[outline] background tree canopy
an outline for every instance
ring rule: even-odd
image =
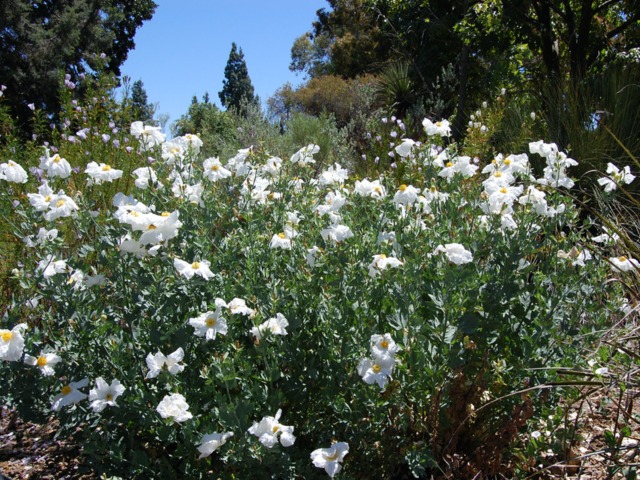
[[[3,0],[0,4],[0,83],[7,86],[5,96],[12,113],[24,127],[31,114],[27,106],[31,102],[36,107],[50,113],[58,110],[58,89],[63,74],[71,74],[71,82],[77,76],[103,69],[116,75],[120,74],[120,67],[126,59],[129,51],[135,46],[134,35],[144,21],[151,19],[156,7],[154,0],[43,0]]]

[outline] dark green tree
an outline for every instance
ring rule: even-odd
[[[104,70],[119,76],[121,66],[134,46],[134,34],[144,21],[151,19],[156,7],[154,0],[1,0],[0,5],[0,84],[6,85],[5,100],[15,118],[24,126],[32,114],[26,105],[31,103],[51,114],[57,112],[59,86],[64,74],[71,75],[66,85],[70,88],[78,76]]]
[[[227,109],[232,108],[236,109],[240,112],[243,112],[246,104],[257,103],[257,99],[254,94],[254,88],[251,82],[242,49],[238,49],[234,41],[224,72],[223,89],[219,93],[219,97],[222,104]]]
[[[155,111],[155,107],[148,103],[148,97],[142,81],[137,79],[133,84],[131,90],[131,95],[130,99],[133,117],[134,119],[147,123],[152,122]]]

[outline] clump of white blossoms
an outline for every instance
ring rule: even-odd
[[[373,256],[373,261],[369,264],[368,268],[370,277],[374,278],[381,274],[381,272],[389,268],[397,268],[403,265],[403,262],[398,259],[394,257],[388,257],[384,254],[377,254]]]
[[[395,354],[399,351],[399,348],[389,333],[383,335],[373,334],[370,340],[370,347],[371,357],[361,359],[357,368],[358,373],[367,384],[372,384],[376,383],[382,390],[384,390],[396,364]]]
[[[166,136],[161,131],[160,127],[156,127],[145,125],[140,121],[136,121],[131,124],[130,133],[139,140],[142,151],[147,151],[153,149],[155,146],[160,145],[165,141]]]
[[[289,161],[294,164],[299,163],[304,165],[306,164],[315,163],[313,156],[314,155],[319,152],[320,148],[318,145],[310,144],[302,148],[292,155]]]
[[[108,406],[117,406],[116,399],[127,389],[115,378],[110,385],[101,377],[96,378],[96,387],[90,390],[89,397],[93,411],[97,413],[101,412]]]
[[[625,184],[629,184],[636,178],[632,173],[631,175],[630,167],[626,166],[621,170],[615,165],[611,163],[608,163],[606,173],[609,175],[598,179],[598,183],[603,186],[605,192],[610,192]]]
[[[265,322],[255,327],[251,328],[250,332],[258,341],[261,340],[265,333],[269,333],[273,335],[279,335],[284,336],[288,334],[285,328],[289,326],[288,320],[281,313],[277,313],[276,316],[271,318]]]
[[[332,478],[341,470],[344,457],[349,453],[349,445],[345,442],[338,442],[327,448],[320,448],[313,451],[310,456],[315,467],[324,468],[328,475]]]
[[[184,396],[180,394],[175,393],[170,395],[165,396],[156,409],[162,418],[170,418],[175,422],[180,423],[192,418],[194,416],[188,411],[189,407]]]
[[[164,368],[170,373],[174,375],[183,371],[185,367],[184,364],[179,363],[184,359],[184,352],[182,348],[178,348],[177,350],[166,356],[161,352],[159,351],[155,354],[148,354],[146,358],[146,363],[149,369],[149,371],[145,378],[148,379],[157,377]]]
[[[280,442],[285,448],[293,445],[296,438],[293,434],[294,427],[284,425],[279,422],[282,412],[280,408],[274,417],[266,416],[259,422],[255,422],[248,430],[249,433],[257,437],[262,444],[267,448],[271,448],[280,441]]]
[[[469,263],[473,261],[473,257],[472,253],[464,248],[461,244],[455,243],[449,243],[451,244],[439,245],[435,248],[434,254],[444,253],[449,261],[455,264],[460,265],[464,264]]]
[[[200,453],[199,459],[204,458],[211,455],[215,451],[219,448],[226,443],[227,439],[233,436],[233,432],[227,432],[223,433],[218,433],[204,434],[201,440],[201,444],[197,448]]]

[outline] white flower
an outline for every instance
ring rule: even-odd
[[[78,210],[79,208],[72,198],[66,195],[61,191],[56,195],[51,196],[47,212],[44,214],[44,218],[49,221],[53,221],[61,217],[68,217]]]
[[[330,239],[335,242],[340,242],[344,240],[353,236],[352,232],[348,226],[336,224],[326,229],[321,230],[321,234],[322,238],[326,241]]]
[[[134,183],[136,187],[143,190],[148,188],[149,186],[157,183],[157,187],[159,188],[163,185],[157,182],[157,176],[154,170],[150,167],[141,167],[132,171],[132,175],[136,177]]]
[[[317,255],[321,250],[319,247],[315,246],[307,250],[307,253],[305,257],[305,260],[308,265],[312,268],[314,267]]]
[[[276,313],[276,317],[271,318],[265,322],[251,329],[250,332],[257,340],[261,340],[263,335],[268,332],[274,335],[280,335],[284,336],[288,334],[285,328],[289,326],[288,320],[280,313]]]
[[[616,257],[609,259],[613,266],[619,270],[623,272],[627,272],[636,270],[640,268],[640,263],[638,260],[624,256]]]
[[[293,445],[295,441],[295,437],[293,434],[294,427],[284,425],[279,423],[279,419],[281,415],[282,411],[279,409],[274,417],[266,416],[258,423],[254,423],[248,430],[249,433],[257,437],[262,444],[267,448],[271,448],[280,441],[280,442],[285,448]]]
[[[384,335],[375,334],[371,336],[370,342],[371,344],[371,351],[372,355],[376,358],[381,358],[389,356],[394,356],[400,349],[389,333],[385,333]]]
[[[364,179],[361,181],[356,181],[354,187],[354,192],[361,196],[370,197],[380,199],[386,198],[386,192],[385,188],[381,185],[380,180],[369,181],[368,179]]]
[[[28,179],[27,172],[18,164],[12,160],[10,160],[6,163],[0,164],[0,180],[4,180],[13,183],[26,183]]]
[[[208,456],[212,454],[213,452],[226,443],[227,439],[233,436],[233,432],[226,432],[221,434],[217,433],[206,434],[202,437],[200,446],[196,447],[200,453],[199,458],[203,458]]]
[[[635,176],[631,174],[629,166],[625,166],[621,172],[618,167],[611,163],[608,163],[606,172],[609,176],[598,179],[599,184],[604,187],[604,191],[607,192],[617,189],[617,187],[623,184],[630,184],[635,178]]]
[[[49,154],[49,150],[45,148],[45,156],[41,157],[40,169],[45,170],[49,177],[55,177],[66,178],[70,176],[72,170],[70,165],[67,160],[63,158],[57,153],[52,157]]]
[[[333,191],[328,193],[325,197],[325,204],[316,207],[316,211],[320,216],[337,212],[346,202],[347,199],[344,197],[340,191]]]
[[[57,274],[67,272],[67,267],[66,260],[55,260],[55,257],[53,255],[49,255],[38,263],[37,270],[42,270],[44,278],[49,278]]]
[[[98,164],[95,162],[90,162],[85,170],[85,174],[86,172],[92,180],[88,184],[94,183],[98,185],[104,182],[112,182],[113,180],[121,178],[123,174],[123,170],[114,169],[109,165],[104,163]]]
[[[314,465],[319,468],[324,468],[328,475],[332,478],[342,469],[341,463],[343,462],[344,458],[349,451],[349,445],[345,442],[338,442],[327,448],[320,448],[313,451],[310,456]]]
[[[115,378],[110,385],[101,377],[96,378],[96,387],[90,390],[89,397],[93,411],[97,413],[101,412],[108,406],[117,406],[116,399],[127,389]]]
[[[27,329],[28,327],[26,323],[22,323],[15,326],[10,330],[0,329],[0,360],[9,361],[18,361],[22,355],[24,347],[24,339],[22,335],[23,331]]]
[[[36,357],[29,355],[25,355],[24,363],[31,366],[37,366],[42,374],[42,375],[47,376],[52,376],[55,372],[53,366],[61,361],[61,357],[56,354],[52,353],[41,353],[40,356]]]
[[[187,262],[176,257],[174,260],[174,265],[178,273],[188,279],[191,279],[194,275],[198,275],[207,281],[215,276],[209,268],[210,262],[206,260],[195,261],[190,264]]]
[[[378,357],[361,359],[357,367],[357,372],[367,384],[377,383],[383,391],[390,376],[395,365],[395,358],[391,355]]]
[[[229,309],[232,314],[241,314],[249,316],[253,316],[255,314],[255,310],[251,309],[246,304],[245,299],[235,298],[227,304],[227,308]]]
[[[319,152],[320,149],[318,145],[310,144],[302,148],[292,155],[290,159],[291,163],[297,163],[304,164],[315,163],[315,160],[313,159],[313,155]]]
[[[184,357],[184,352],[182,348],[178,348],[177,350],[167,356],[159,351],[155,354],[148,354],[146,358],[146,363],[149,369],[149,371],[146,376],[147,379],[157,377],[163,368],[165,368],[173,375],[182,372],[185,368],[184,364],[180,364]]]
[[[71,382],[63,386],[60,393],[53,400],[51,408],[54,411],[60,411],[62,407],[69,405],[75,404],[87,398],[87,394],[81,392],[79,389],[88,386],[88,379],[85,378],[77,382]]]
[[[414,140],[410,139],[403,139],[401,144],[395,147],[395,150],[400,156],[404,158],[410,156],[413,148],[416,143]]]
[[[226,335],[228,329],[226,320],[222,316],[222,307],[227,305],[220,299],[216,299],[216,303],[217,307],[215,312],[209,311],[197,317],[189,319],[189,324],[195,329],[194,334],[197,336],[205,337],[206,340],[215,340],[217,334]],[[217,302],[223,302],[220,304]]]
[[[156,127],[145,125],[140,121],[136,121],[131,124],[130,133],[135,137],[139,139],[141,146],[141,150],[144,151],[149,150],[158,145],[162,144],[165,140],[166,136],[160,132],[160,127]]]
[[[445,244],[445,246],[440,245],[436,248],[435,253],[445,253],[449,261],[458,265],[466,264],[472,261],[473,259],[472,253],[464,248],[461,244],[455,243]]]
[[[419,189],[411,185],[402,184],[399,188],[399,190],[395,193],[393,201],[396,205],[406,205],[414,203],[418,198],[420,191]]]
[[[207,159],[203,162],[204,174],[209,181],[215,182],[222,179],[230,177],[232,175],[231,171],[223,167],[218,157],[213,157]]]
[[[404,264],[403,262],[394,257],[388,257],[384,254],[378,254],[373,256],[373,261],[368,265],[369,272],[369,276],[374,278],[380,274],[384,270],[388,268],[396,268]]]
[[[426,133],[428,136],[439,135],[442,137],[449,136],[451,135],[451,130],[449,122],[447,120],[443,120],[434,123],[429,120],[425,118],[422,123]]]
[[[321,185],[342,184],[348,177],[348,173],[346,169],[342,168],[340,164],[336,163],[335,166],[330,166],[328,169],[321,173],[318,179],[318,183]]]
[[[165,396],[156,409],[162,418],[172,418],[174,422],[183,422],[192,418],[194,416],[188,411],[189,407],[184,396],[180,394],[175,393],[170,395]]]
[[[31,193],[27,194],[30,204],[38,211],[45,211],[49,209],[51,200],[54,193],[52,189],[49,186],[45,179],[38,188],[38,193],[36,194]]]
[[[292,246],[291,237],[287,236],[288,235],[284,232],[273,235],[270,242],[270,248],[274,249],[277,248],[289,250],[293,247]]]

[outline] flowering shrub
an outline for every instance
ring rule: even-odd
[[[436,136],[397,142],[394,173],[376,178],[354,178],[338,163],[315,172],[316,145],[308,145],[284,159],[250,146],[229,159],[201,158],[199,138],[192,134],[167,141],[156,128],[135,123],[116,144],[89,130],[65,137],[54,155],[44,149],[36,175],[9,158],[2,168],[2,212],[28,253],[15,261],[12,296],[0,323],[0,373],[3,379],[2,400],[26,414],[45,417],[52,412],[60,419],[62,436],[74,432],[99,470],[131,477],[205,478],[211,472],[228,477],[301,477],[387,478],[412,472],[415,476],[448,473],[460,478],[494,474],[508,463],[501,461],[541,404],[555,401],[546,388],[558,366],[574,366],[582,347],[618,306],[620,293],[605,281],[613,269],[580,226],[578,212],[563,189],[570,186],[570,159],[553,145],[535,142],[529,154],[542,156],[548,166],[539,180],[529,170],[528,154],[498,155],[491,161],[474,161],[452,146],[441,147],[445,123],[424,124]]]

